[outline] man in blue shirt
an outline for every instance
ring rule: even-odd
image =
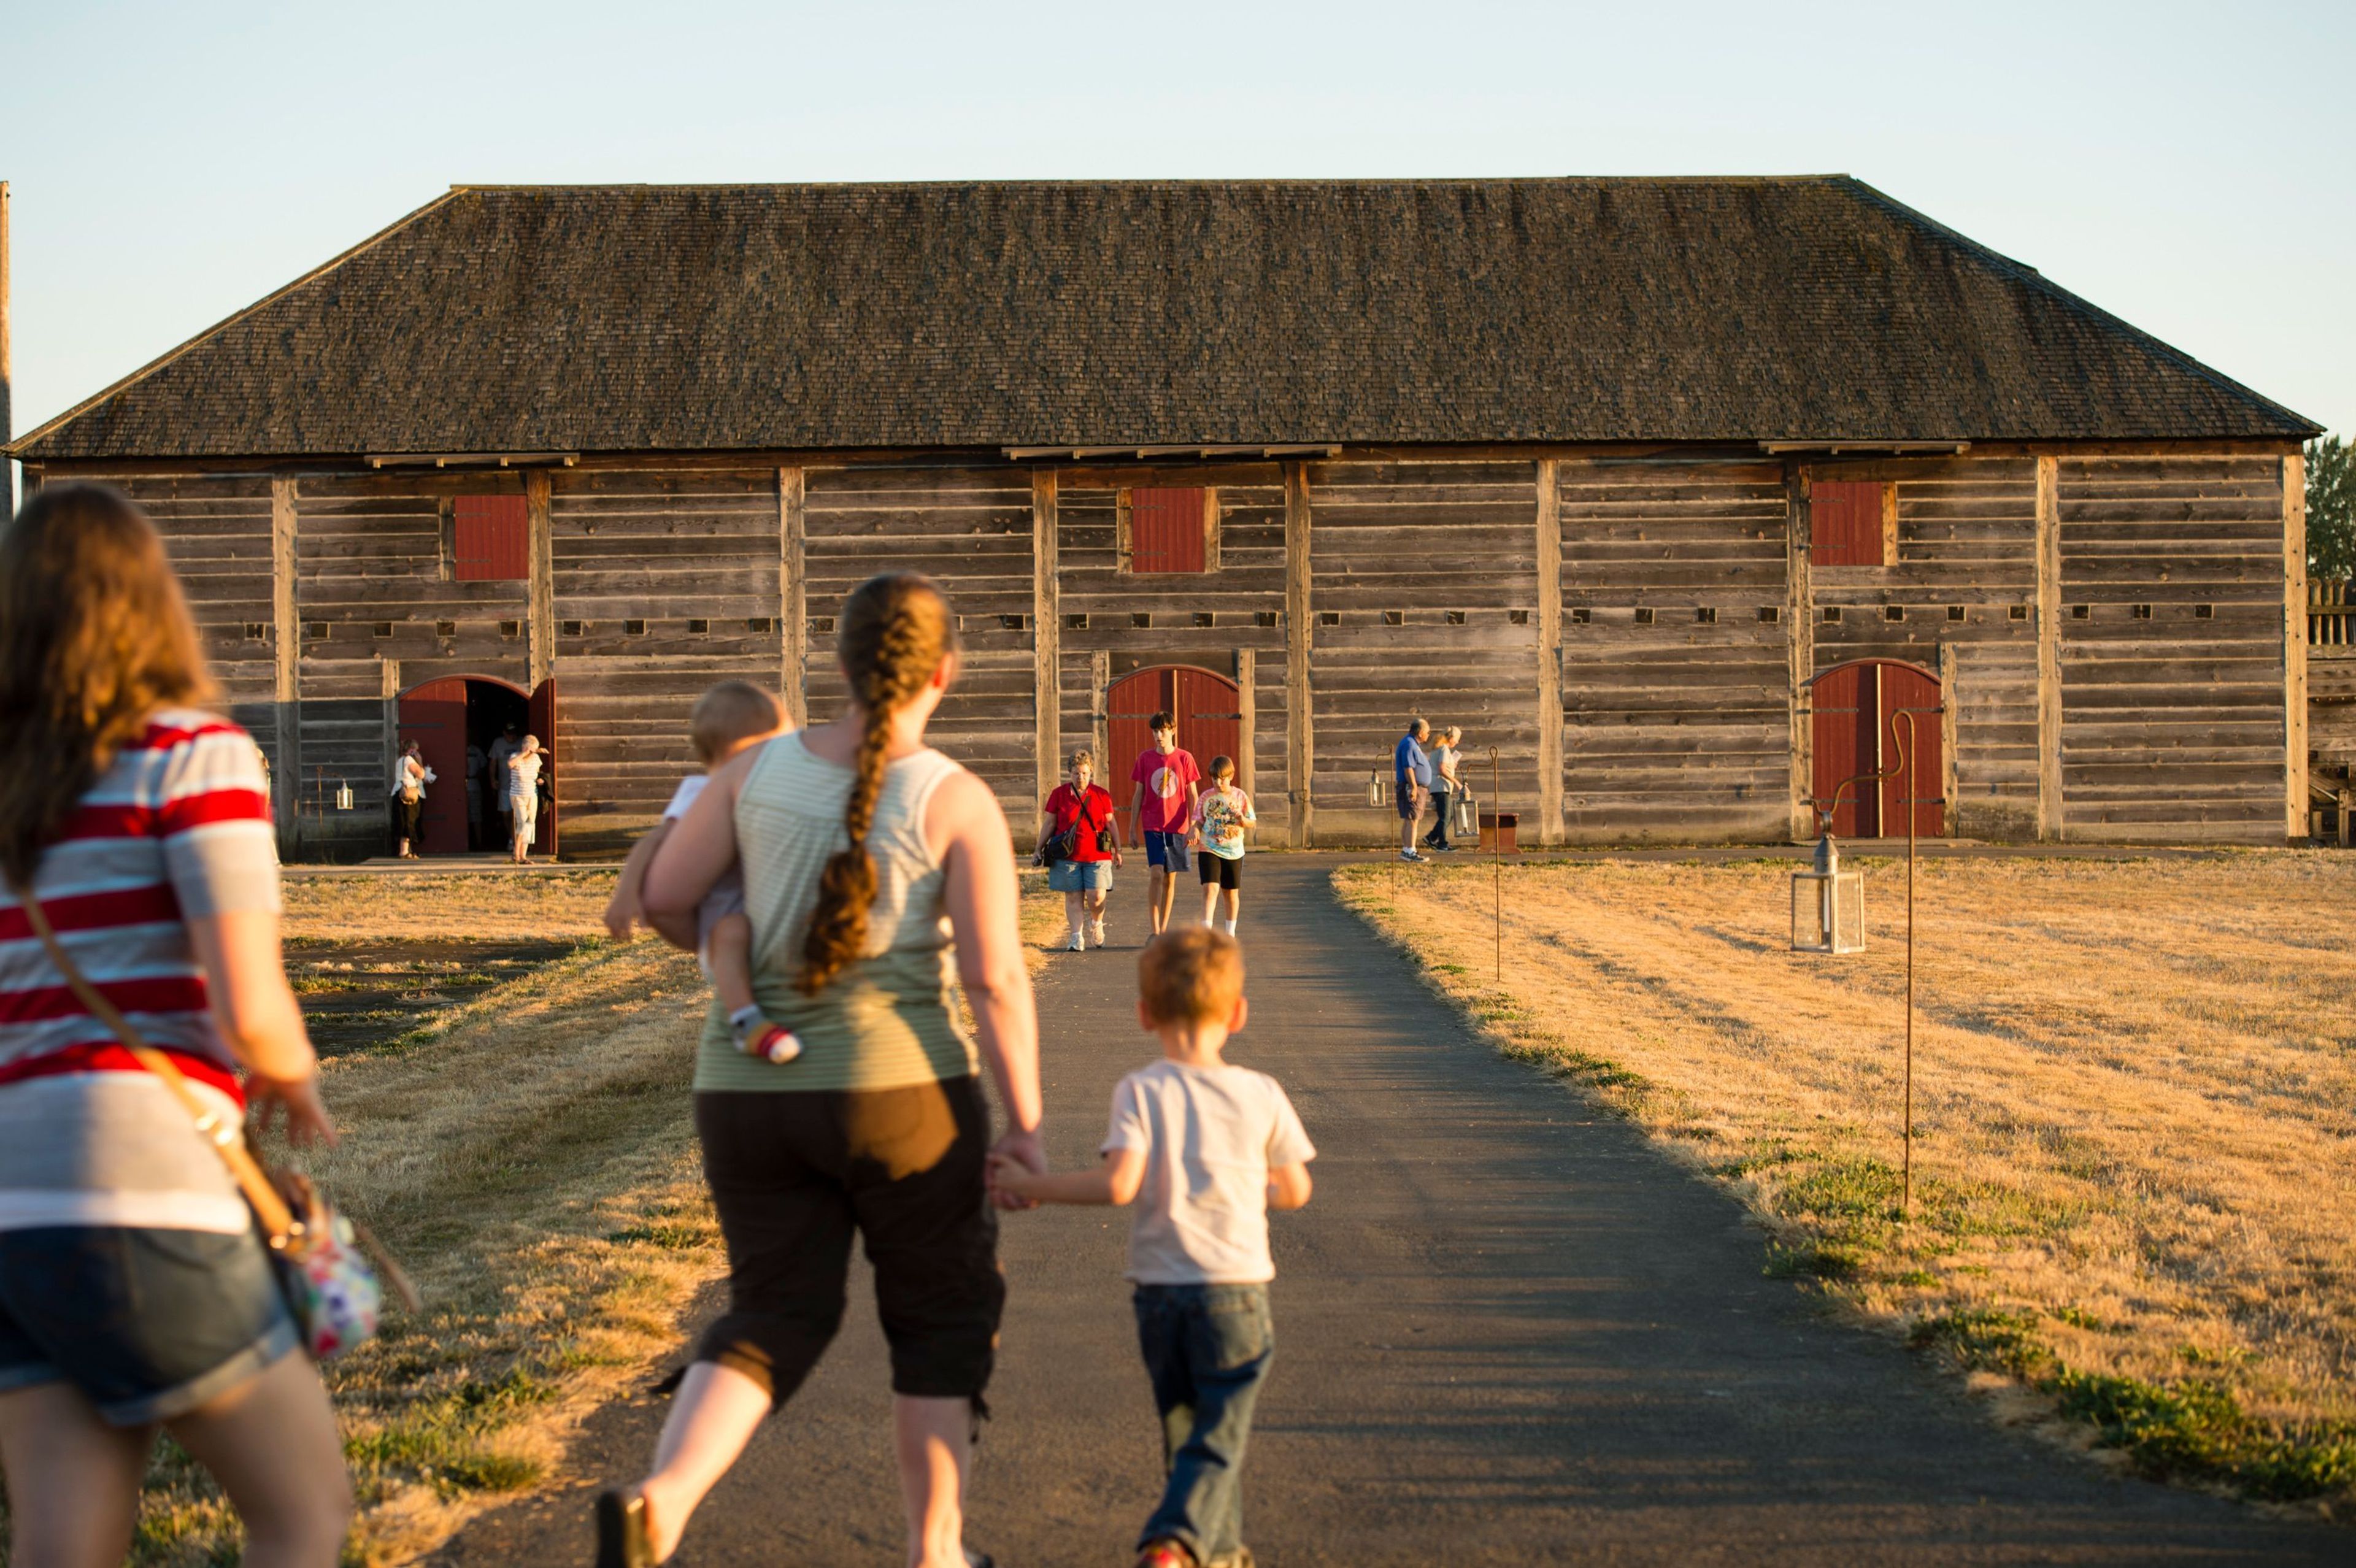
[[[1402,823],[1400,859],[1417,863],[1426,859],[1416,848],[1417,827],[1426,806],[1433,783],[1432,766],[1423,743],[1430,732],[1427,720],[1416,716],[1395,750],[1395,795],[1398,812]]]

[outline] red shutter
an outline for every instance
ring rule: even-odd
[[[1202,487],[1137,487],[1130,492],[1130,570],[1136,573],[1198,573],[1205,571],[1205,520],[1207,492]]]
[[[459,581],[522,581],[530,579],[528,507],[523,496],[459,496],[455,503],[455,578]]]
[[[1886,565],[1883,524],[1884,485],[1878,482],[1818,481],[1811,486],[1811,562],[1819,566]]]

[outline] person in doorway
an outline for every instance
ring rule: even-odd
[[[891,1358],[894,1435],[911,1568],[970,1568],[962,1539],[966,1477],[1006,1290],[997,1262],[996,1209],[986,1179],[991,1151],[1018,1170],[1044,1171],[1035,1009],[1018,925],[1018,887],[1008,823],[988,784],[925,742],[926,726],[960,669],[952,613],[930,580],[906,571],[873,578],[851,594],[838,616],[837,657],[849,691],[844,717],[750,749],[721,766],[648,868],[642,901],[659,933],[680,947],[693,944],[697,905],[740,860],[755,933],[755,993],[766,1014],[796,1032],[806,1053],[789,1072],[744,1056],[716,1007],[707,1018],[695,1065],[695,1120],[730,1264],[730,1307],[702,1335],[643,1480],[598,1499],[599,1568],[633,1568],[669,1558],[694,1509],[767,1417],[798,1389],[839,1327],[853,1238],[863,1238]],[[980,1072],[986,1061],[1012,1126],[992,1147]],[[980,1051],[958,1026],[952,980],[971,1006]]]
[[[682,780],[655,828],[640,839],[626,858],[604,918],[611,935],[627,941],[644,916],[642,895],[645,870],[675,823],[683,817],[710,782],[711,772],[742,752],[785,732],[788,726],[780,702],[766,689],[742,679],[718,682],[699,698],[691,713],[691,741],[705,771]],[[727,1016],[738,1050],[781,1066],[800,1055],[801,1045],[789,1029],[772,1022],[762,1012],[752,992],[752,924],[746,913],[741,869],[731,869],[697,907],[697,955],[705,978]]]
[[[253,742],[214,713],[198,633],[160,538],[122,494],[95,485],[50,484],[0,531],[0,1471],[5,1471],[10,1561],[25,1566],[120,1564],[131,1551],[145,1472],[160,1429],[215,1478],[245,1527],[241,1561],[252,1568],[333,1568],[343,1551],[352,1497],[334,1412],[294,1323],[252,1213],[209,1137],[233,1140],[279,1114],[294,1144],[333,1142],[313,1050],[284,966],[273,833]],[[79,997],[32,924],[37,905],[70,967],[136,1015],[138,1030],[177,1068],[213,1121],[210,1134]]]
[[[465,763],[468,842],[469,850],[479,850],[485,847],[484,811],[485,779],[488,762],[485,751],[470,740],[466,749]]]
[[[390,793],[396,840],[396,858],[421,859],[414,848],[420,837],[426,786],[437,780],[436,772],[423,763],[420,742],[413,741],[407,743],[395,762]]]
[[[1065,851],[1050,862],[1049,889],[1064,892],[1070,931],[1067,951],[1082,952],[1091,938],[1099,949],[1106,945],[1105,912],[1115,870],[1123,861],[1117,807],[1109,793],[1094,783],[1095,758],[1091,750],[1080,749],[1071,755],[1069,782],[1058,785],[1044,803],[1039,835],[1043,843],[1061,837]]]
[[[998,1186],[1016,1198],[1037,1202],[1136,1206],[1128,1255],[1139,1341],[1161,1422],[1167,1481],[1161,1501],[1141,1529],[1137,1568],[1248,1568],[1253,1558],[1242,1541],[1241,1474],[1256,1399],[1273,1360],[1268,1211],[1301,1209],[1312,1196],[1308,1165],[1316,1152],[1281,1086],[1269,1075],[1225,1061],[1225,1045],[1248,1021],[1240,947],[1226,933],[1194,928],[1156,937],[1140,957],[1139,1020],[1160,1042],[1163,1059],[1127,1075],[1116,1089],[1100,1164],[1095,1169],[1037,1175],[1006,1160],[993,1166]]]
[[[1175,719],[1168,710],[1153,713],[1148,720],[1153,742],[1139,755],[1132,768],[1133,809],[1149,865],[1149,912],[1151,934],[1158,935],[1167,928],[1174,902],[1176,878],[1186,869],[1192,821],[1201,777],[1199,766],[1191,754],[1177,746]]]
[[[1462,796],[1463,788],[1460,777],[1462,727],[1451,726],[1439,732],[1429,759],[1435,777],[1431,795],[1436,816],[1434,826],[1423,837],[1422,844],[1439,853],[1453,853],[1456,848],[1450,839],[1452,806]]]
[[[1246,850],[1246,831],[1257,822],[1249,795],[1236,784],[1236,767],[1230,757],[1215,756],[1210,766],[1210,785],[1199,797],[1194,820],[1197,869],[1203,891],[1203,924],[1235,935],[1239,913],[1241,869]],[[1217,917],[1224,902],[1224,924]]]
[[[529,851],[535,837],[543,757],[537,735],[525,734],[516,753],[508,760],[505,792],[510,827],[512,858],[516,865],[529,865]]]
[[[498,819],[498,837],[501,844],[512,844],[508,764],[520,746],[519,725],[511,720],[504,725],[501,734],[492,741],[487,755],[487,770],[492,804]]]
[[[1424,859],[1416,849],[1417,828],[1430,795],[1433,777],[1430,761],[1423,744],[1430,735],[1430,725],[1421,717],[1415,717],[1395,749],[1395,801],[1401,824],[1400,859],[1418,863]]]

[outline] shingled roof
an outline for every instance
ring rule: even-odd
[[[1850,177],[1802,178],[1115,182],[696,187],[462,187],[38,430],[14,448],[26,459],[497,452],[1216,443],[2300,437],[2318,426]]]

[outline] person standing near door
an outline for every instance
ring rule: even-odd
[[[506,803],[511,824],[512,859],[517,865],[529,864],[528,856],[536,829],[542,757],[538,736],[526,734],[515,754],[507,761]]]
[[[511,842],[509,773],[508,764],[519,748],[519,726],[511,720],[505,725],[501,735],[492,742],[487,754],[487,770],[491,794],[498,816],[500,842]]]
[[[1435,777],[1431,793],[1436,819],[1433,828],[1423,837],[1422,844],[1438,853],[1453,853],[1456,848],[1450,840],[1451,809],[1464,794],[1460,775],[1462,728],[1451,726],[1439,732],[1430,756]]]
[[[1395,749],[1395,793],[1398,814],[1401,821],[1400,860],[1419,863],[1424,858],[1416,849],[1416,830],[1430,790],[1433,777],[1430,760],[1423,746],[1430,734],[1430,726],[1422,717],[1415,717]]]
[[[414,848],[420,837],[426,785],[436,781],[438,774],[423,762],[421,742],[414,741],[408,742],[396,761],[390,792],[396,827],[397,859],[421,859]]]
[[[1202,772],[1194,757],[1177,745],[1174,716],[1167,709],[1155,712],[1149,720],[1153,743],[1141,753],[1132,768],[1133,808],[1149,864],[1149,908],[1151,935],[1160,935],[1168,925],[1174,901],[1177,877],[1188,869],[1188,847]]]

